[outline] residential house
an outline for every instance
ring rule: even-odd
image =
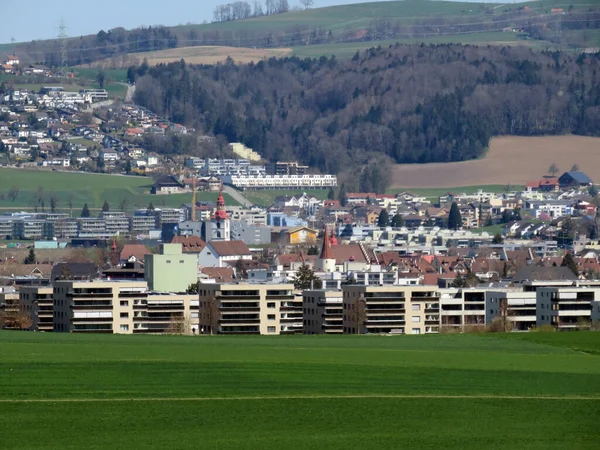
[[[169,194],[185,192],[185,185],[174,176],[170,175],[166,175],[157,179],[151,190],[151,194]]]
[[[199,254],[198,262],[201,267],[224,267],[234,265],[239,260],[252,260],[252,255],[250,250],[246,244],[242,241],[236,240],[223,241],[209,241]]]
[[[565,172],[558,180],[560,187],[564,188],[577,187],[577,188],[591,186],[593,183],[591,179],[584,172],[578,171],[572,171],[568,172]]]
[[[280,243],[284,245],[313,244],[315,244],[317,239],[317,231],[306,226],[300,226],[295,228],[279,227],[273,227],[271,233],[271,241]]]

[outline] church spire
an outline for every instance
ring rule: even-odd
[[[217,201],[217,207],[214,218],[218,220],[226,220],[228,217],[226,212],[225,199],[224,201],[223,190],[223,186],[221,182],[221,184]]]
[[[326,225],[325,227],[323,240],[323,244],[320,256],[320,260],[333,259],[331,249],[331,245],[329,237],[328,227]]]

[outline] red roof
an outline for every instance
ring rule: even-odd
[[[251,251],[243,241],[239,240],[234,240],[230,241],[210,241],[211,247],[216,251],[219,256],[234,256],[251,255]]]
[[[206,244],[202,239],[196,236],[174,236],[170,243],[176,244],[177,243],[182,244],[182,251],[185,253],[200,253]]]
[[[228,217],[226,211],[225,203],[222,190],[222,184],[221,186],[218,197],[217,202],[217,209],[214,215],[214,219],[221,220],[226,220]]]
[[[209,277],[214,279],[218,282],[230,282],[234,280],[233,273],[233,268],[229,267],[206,267],[201,269],[201,272]]]
[[[320,258],[321,260],[332,259],[333,259],[331,252],[331,243],[329,239],[328,227],[325,227],[322,250],[321,249]]]
[[[541,186],[554,186],[559,184],[558,179],[558,178],[553,177],[555,178],[545,178],[538,184]]]
[[[136,260],[144,262],[144,256],[152,253],[145,245],[141,244],[125,244],[120,254],[120,261],[128,261],[131,257],[135,257]]]

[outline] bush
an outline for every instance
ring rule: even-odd
[[[533,327],[529,330],[532,332],[554,332],[556,331],[555,327],[549,324],[545,324],[538,327]]]

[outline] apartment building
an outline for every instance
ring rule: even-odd
[[[19,299],[21,304],[31,316],[32,320],[32,325],[31,329],[37,331],[50,332],[54,331],[54,321],[53,290],[52,286],[22,286],[19,291]]]
[[[483,327],[486,323],[486,291],[482,289],[467,288],[467,289],[456,288],[440,289],[440,326],[446,329],[458,329],[462,331],[466,328],[479,326]]]
[[[343,333],[359,334],[370,333],[401,334],[426,334],[439,332],[440,314],[440,293],[438,289],[430,286],[370,286],[348,285],[343,287]]]
[[[130,226],[130,230],[132,235],[136,235],[140,234],[147,235],[152,230],[157,229],[156,224],[156,219],[154,214],[148,214],[146,209],[142,211],[136,211],[135,215],[131,217]]]
[[[270,172],[275,175],[303,175],[307,173],[309,168],[308,166],[299,164],[297,161],[289,162],[282,162],[278,161],[270,166]]]
[[[272,335],[302,333],[302,297],[294,295],[293,284],[260,284],[238,283],[224,283],[222,284],[201,284],[199,296],[199,320],[201,332],[220,334],[251,334]]]
[[[126,216],[124,212],[118,211],[112,212],[108,211],[102,213],[101,217],[104,219],[106,232],[110,235],[128,234],[130,229],[130,219]]]
[[[172,294],[149,292],[146,300],[141,299],[140,304],[133,304],[133,333],[162,333],[195,334],[199,331],[198,298],[197,294]]]
[[[91,282],[83,281],[57,281],[49,293],[39,288],[37,292],[30,288],[22,292],[31,298],[35,295],[44,295],[46,305],[48,297],[52,296],[54,309],[53,314],[54,331],[65,332],[91,332],[120,334],[165,333],[190,334],[199,331],[198,316],[198,296],[194,294],[180,294],[149,292],[145,281],[106,281],[99,280]]]
[[[486,292],[486,323],[490,324],[495,317],[499,317],[504,314],[507,320],[511,325],[512,331],[527,331],[535,327],[537,323],[536,314],[536,293],[532,291],[525,291],[521,289],[510,288],[505,290],[489,291]]]
[[[341,290],[307,290],[303,292],[303,330],[304,334],[338,334],[343,333],[343,294]]]
[[[251,189],[324,189],[337,186],[337,177],[334,175],[266,175],[262,176],[230,175],[229,174],[222,177],[223,183],[230,185],[242,190]]]
[[[183,247],[179,242],[174,244],[162,244],[160,253],[145,255],[144,261],[145,279],[147,280],[150,290],[162,292],[185,292],[190,285],[198,280],[198,258],[196,254],[190,253],[183,253]]]
[[[61,332],[90,332],[131,334],[134,329],[134,312],[140,308],[147,308],[147,285],[145,281],[120,282],[112,281],[58,281],[53,285],[54,308],[54,331]]]
[[[560,331],[567,331],[577,329],[586,328],[600,321],[600,287],[581,287],[573,286],[571,287],[548,287],[536,289],[536,326],[551,325]]]

